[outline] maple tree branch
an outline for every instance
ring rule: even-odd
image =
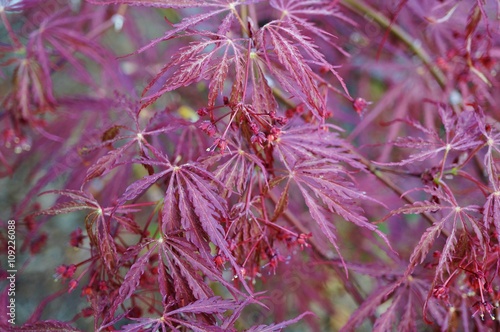
[[[350,149],[350,152],[357,156],[362,164],[364,164],[370,172],[372,174],[380,181],[395,193],[399,195],[398,196],[409,204],[414,204],[416,201],[404,194],[403,190],[399,187],[382,173],[382,170],[373,164],[367,159],[353,149]],[[421,215],[427,220],[430,225],[434,225],[438,221],[427,212],[424,212],[419,215]],[[441,233],[446,239],[449,235],[449,231],[442,229]]]
[[[361,0],[342,0],[341,4],[353,11],[374,21],[384,28],[389,30],[392,34],[400,40],[424,63],[438,83],[443,90],[446,85],[446,78],[444,74],[433,62],[429,54],[421,47],[421,43],[415,39],[384,15],[365,3]]]

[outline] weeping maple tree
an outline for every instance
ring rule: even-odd
[[[10,331],[241,331],[435,331],[490,331],[498,328],[500,228],[498,159],[500,144],[498,78],[500,50],[499,1],[253,0],[0,0],[1,40],[0,176],[3,186],[1,246],[8,247],[7,223],[15,220],[17,245],[16,324],[12,324],[5,308],[10,296],[6,287],[1,294],[0,326]],[[55,279],[51,286],[28,292],[31,277],[42,283]]]

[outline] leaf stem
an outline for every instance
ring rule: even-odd
[[[371,19],[377,23],[382,27],[389,30],[392,34],[404,43],[426,66],[441,88],[445,90],[446,84],[446,78],[444,74],[433,62],[429,54],[421,47],[421,43],[416,40],[388,18],[384,15],[365,3],[361,0],[342,0],[341,4],[353,11],[361,15]]]
[[[22,49],[23,47],[22,43],[19,40],[15,34],[9,21],[8,20],[4,7],[0,5],[0,16],[8,33],[9,37],[11,40],[15,45],[15,49],[18,50]]]
[[[242,9],[242,15],[244,18],[241,17],[238,12],[234,7],[234,6],[229,7],[237,19],[240,24],[242,28],[243,33],[247,35],[245,36],[249,36],[249,32],[247,28],[247,24],[244,22],[247,22],[247,11],[246,9]]]
[[[361,163],[365,165],[370,173],[374,175],[380,181],[395,193],[403,200],[410,204],[414,204],[415,202],[413,199],[406,195],[404,195],[404,191],[395,184],[389,178],[385,176],[378,167],[374,165],[367,159],[358,153],[358,152],[351,148],[349,151],[358,157]],[[436,219],[426,212],[420,214],[427,220],[430,225],[437,223]],[[441,234],[448,238],[449,234],[446,230],[442,230]]]

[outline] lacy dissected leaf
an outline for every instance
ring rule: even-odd
[[[103,209],[94,197],[84,191],[70,190],[56,190],[47,192],[68,197],[74,200],[73,207],[71,207],[72,203],[64,203],[63,208],[59,208],[57,204],[53,209],[48,209],[46,214],[52,214],[66,212],[66,213],[87,208],[93,211],[87,215],[85,221],[88,235],[92,244],[99,248],[100,255],[103,259],[105,264],[109,271],[113,271],[116,266],[117,256],[117,252],[113,237],[110,234],[109,222],[105,219],[111,215],[111,211],[122,212],[127,212],[127,209],[121,208],[109,208]]]
[[[165,261],[166,271],[172,276],[176,292],[184,294],[187,290],[188,294],[193,294],[196,300],[207,299],[214,296],[213,292],[207,285],[205,281],[200,276],[200,272],[211,280],[217,281],[225,287],[235,296],[243,294],[224,279],[221,273],[214,264],[213,260],[207,260],[201,254],[198,248],[184,239],[177,237],[167,237],[162,246],[162,251],[165,257]],[[187,285],[189,289],[180,289]],[[179,283],[183,281],[186,283]]]
[[[294,318],[280,323],[268,325],[261,325],[255,326],[249,329],[245,330],[247,332],[276,332],[281,331],[288,326],[289,326],[296,323],[302,319],[304,317],[308,315],[315,315],[311,312],[306,312]]]
[[[418,243],[410,258],[411,265],[415,266],[422,263],[426,257],[429,251],[437,237],[441,234],[442,228],[444,227],[444,223],[439,223],[426,229]]]
[[[199,223],[210,239],[219,249],[229,261],[246,288],[251,293],[245,282],[240,268],[232,255],[229,245],[225,237],[225,231],[220,222],[228,220],[226,203],[215,189],[211,181],[216,181],[212,174],[200,168],[193,165],[180,168],[176,173],[179,182],[178,187],[179,201],[183,196],[187,209],[181,209],[181,218],[194,212],[197,220],[193,222]]]
[[[203,7],[216,6],[221,1],[211,0],[149,0],[86,0],[89,2],[95,4],[126,4],[138,6],[151,6],[163,8],[176,8],[199,7]]]
[[[258,52],[252,51],[250,54],[250,62],[249,66],[252,85],[252,105],[255,110],[260,113],[269,113],[277,110],[278,105],[276,99],[270,86],[270,79],[266,76],[265,71],[266,62]]]
[[[172,231],[178,230],[181,226],[181,219],[179,209],[179,204],[178,199],[176,194],[175,177],[175,172],[170,179],[169,184],[165,193],[163,209],[162,210],[161,225],[161,229],[163,234],[168,234]],[[188,237],[188,240],[196,244],[203,241],[203,236],[197,240],[193,240]],[[189,235],[192,236],[193,234]]]
[[[104,147],[108,148],[119,142],[122,144],[101,157],[92,165],[88,168],[85,180],[87,182],[95,178],[105,175],[118,166],[128,162],[136,155],[137,151],[130,149],[136,145],[142,157],[136,161],[142,163],[144,167],[163,166],[168,168],[170,164],[167,157],[152,145],[146,141],[146,137],[153,137],[162,134],[166,134],[187,124],[173,119],[159,119],[159,116],[153,116],[148,123],[146,128],[142,129],[139,120],[139,113],[127,108],[127,114],[133,122],[132,126],[115,126],[106,130],[102,135],[100,143],[83,149],[87,151]],[[143,158],[150,152],[157,160],[151,160]]]
[[[221,22],[220,32],[222,33],[226,30],[229,23],[235,15],[238,6],[248,4],[260,2],[262,0],[237,0],[233,2],[229,2],[225,0],[199,1],[191,1],[187,2],[183,6],[182,1],[175,3],[175,1],[168,1],[163,3],[159,0],[146,1],[118,0],[118,2],[127,3],[133,3],[139,5],[143,2],[147,5],[152,6],[170,8],[193,7],[201,7],[206,9],[202,13],[193,15],[185,18],[178,23],[173,25],[173,29],[168,31],[161,37],[154,40],[134,53],[140,53],[152,47],[158,43],[172,38],[182,32],[188,31],[200,23],[221,14],[228,12],[225,17]],[[105,3],[110,3],[110,1],[105,0]],[[198,32],[201,34],[204,32],[200,31]]]
[[[171,322],[163,320],[160,316],[160,318],[129,318],[137,323],[132,323],[121,326],[121,331],[126,332],[152,331],[158,331],[167,330],[175,331],[175,328],[171,325],[168,324]]]
[[[465,151],[479,146],[483,143],[480,139],[478,126],[473,111],[464,111],[457,116],[449,108],[439,107],[438,110],[445,129],[445,139],[440,138],[438,132],[423,126],[418,122],[411,120],[405,120],[403,121],[425,134],[427,138],[411,137],[402,137],[397,139],[394,143],[396,146],[416,149],[420,151],[399,162],[383,163],[386,165],[405,165],[419,161],[423,161],[434,157],[441,153],[447,153],[451,151]]]
[[[170,178],[167,189],[165,193],[164,205],[162,215],[162,229],[165,233],[171,230],[177,230],[180,226],[186,231],[185,235],[187,240],[191,242],[199,248],[201,254],[207,259],[211,259],[210,249],[207,242],[211,241],[219,245],[227,245],[221,241],[220,237],[223,231],[222,226],[219,224],[226,214],[225,202],[218,194],[218,189],[211,181],[217,181],[211,174],[198,166],[185,164],[181,166],[176,167]]]
[[[129,141],[123,146],[117,149],[110,151],[105,155],[99,158],[92,166],[88,168],[85,180],[87,182],[95,178],[105,175],[118,166],[120,161],[125,154],[125,150],[127,150],[133,143],[133,141]]]
[[[321,159],[298,162],[291,171],[288,177],[288,181],[294,180],[298,187],[303,197],[311,215],[318,225],[323,233],[334,246],[336,250],[340,253],[335,234],[335,227],[329,216],[332,213],[336,214],[348,221],[377,233],[390,247],[388,240],[383,233],[379,231],[375,225],[369,222],[363,214],[362,210],[356,203],[360,200],[372,200],[364,194],[356,189],[352,182],[347,180],[345,171],[340,165]]]
[[[130,185],[126,190],[120,199],[119,203],[123,204],[126,201],[135,199],[160,179],[166,176],[174,170],[170,165],[165,165],[168,167],[167,169],[155,174],[143,177],[142,179],[138,180]]]
[[[394,330],[395,324],[399,316],[399,312],[398,312],[403,301],[405,300],[402,295],[402,292],[398,292],[395,296],[392,297],[392,302],[388,309],[377,319],[373,327],[373,331],[376,332],[390,331]]]
[[[217,169],[213,172],[216,179],[223,183],[226,188],[223,193],[224,198],[230,196],[231,192],[229,189],[234,189],[239,194],[243,193],[256,167],[257,167],[264,173],[264,177],[267,178],[265,168],[261,161],[254,155],[247,152],[239,147],[236,151],[232,151],[223,155],[221,154],[215,154],[203,160],[204,163],[208,165],[218,165]]]
[[[190,331],[199,332],[226,332],[226,330],[222,329],[219,327],[215,325],[211,325],[198,321],[190,321],[172,318],[171,319],[172,322],[185,327]]]
[[[357,169],[364,169],[363,165],[357,161],[353,155],[349,153],[348,148],[343,140],[339,138],[337,134],[326,129],[320,129],[316,126],[312,125],[301,125],[292,127],[284,127],[281,134],[275,143],[275,149],[282,162],[289,168],[297,162],[320,158],[327,160],[344,162]]]
[[[339,9],[338,2],[326,0],[309,0],[305,1],[301,0],[271,0],[270,5],[283,13],[283,20],[301,27],[319,37],[334,47],[345,55],[350,56],[347,52],[343,50],[331,39],[337,38],[329,32],[317,26],[307,18],[317,18],[326,17],[330,18],[334,17],[349,23],[354,26],[358,25],[349,18],[341,13]]]
[[[223,313],[228,310],[232,310],[237,307],[237,303],[233,300],[226,300],[216,296],[215,297],[204,299],[202,299],[187,305],[181,308],[168,312],[165,316],[170,316],[178,314],[195,313],[195,314],[202,313],[212,314],[217,313]]]
[[[83,191],[75,190],[53,190],[49,191],[43,193],[45,194],[53,194],[60,195],[68,197],[72,199],[76,202],[81,202],[91,208],[98,208],[99,206],[98,202],[89,194]]]
[[[216,99],[222,90],[230,69],[232,66],[240,79],[243,79],[242,75],[243,69],[241,59],[246,52],[241,45],[242,41],[234,39],[230,39],[226,36],[208,32],[200,33],[204,38],[203,40],[192,42],[187,46],[181,49],[173,56],[171,61],[165,66],[155,78],[145,89],[143,93],[145,106],[153,102],[166,92],[175,90],[181,87],[188,86],[201,80],[210,80],[209,84],[208,107],[213,107]],[[234,82],[235,88],[243,83]]]
[[[28,46],[34,53],[46,75],[50,75],[51,67],[54,65],[50,63],[51,54],[56,54],[63,58],[74,68],[76,73],[85,83],[95,85],[94,80],[83,62],[77,57],[75,53],[79,53],[101,65],[106,71],[110,66],[111,55],[102,47],[97,43],[73,28],[83,21],[88,19],[85,15],[81,16],[73,16],[68,8],[57,12],[44,19],[39,30],[35,33],[31,34]],[[108,74],[114,77],[113,71],[108,71]],[[50,45],[50,47],[44,46],[44,44]],[[50,48],[51,52],[47,52]]]
[[[483,207],[483,221],[486,229],[494,228],[496,232],[498,238],[500,241],[500,191],[495,192],[490,194],[487,199]]]
[[[130,268],[124,278],[123,282],[120,287],[118,296],[114,302],[118,305],[122,303],[133,294],[139,284],[139,281],[145,270],[148,264],[150,258],[156,248],[156,245],[153,245],[146,253],[138,258]]]
[[[167,252],[168,248],[163,247],[165,255],[165,266],[168,272],[171,276],[172,284],[174,291],[173,297],[175,298],[177,305],[182,306],[197,299],[202,299],[214,296],[213,292],[204,281],[202,277],[190,263],[192,261],[186,261],[183,256],[182,258],[175,254],[168,255]]]
[[[99,211],[95,211],[88,215],[85,221],[86,223],[87,232],[91,241],[92,245],[98,247],[100,252],[100,257],[102,257],[106,266],[110,272],[116,268],[117,254],[116,246],[113,238],[110,233],[109,224],[106,220],[104,215]]]
[[[488,173],[490,183],[495,191],[500,190],[497,179],[498,179],[498,168],[497,163],[494,157],[494,151],[496,154],[500,153],[500,133],[494,124],[488,123],[485,115],[482,109],[478,108],[475,114],[479,129],[483,136],[487,146],[487,151],[484,156],[483,162],[487,173]]]
[[[401,282],[397,282],[378,287],[376,288],[355,311],[350,317],[347,323],[342,327],[341,332],[355,331],[363,322],[364,320],[373,315],[373,314],[379,307],[395,290],[399,286]]]
[[[69,213],[76,211],[84,210],[88,209],[92,209],[96,208],[83,203],[72,201],[69,202],[65,202],[57,204],[51,208],[36,213],[36,215],[55,215]]]
[[[157,247],[156,242],[146,253],[136,259],[135,261],[127,272],[119,289],[116,297],[112,301],[108,312],[106,317],[113,317],[117,308],[121,305],[123,305],[124,301],[131,297],[134,292],[135,292],[139,285],[140,279],[148,265],[150,258]],[[137,245],[139,251],[145,248],[152,242],[150,241]]]
[[[223,231],[220,222],[227,217],[227,209],[225,201],[219,196],[218,189],[214,183],[219,183],[213,175],[196,164],[186,164],[175,167],[166,192],[168,198],[176,197],[178,201],[178,207],[172,207],[170,202],[165,199],[164,203],[167,208],[163,211],[162,222],[175,222],[171,218],[177,215],[181,218],[180,223],[184,227],[187,234],[193,230],[192,227],[201,228],[205,230],[210,238],[216,245],[226,247],[227,245],[221,238]],[[179,213],[174,213],[175,209]]]
[[[459,206],[457,202],[446,185],[442,183],[443,190],[432,188],[424,188],[423,190],[431,194],[441,202],[439,203],[424,201],[406,205],[401,208],[395,210],[389,215],[393,215],[402,213],[419,214],[430,212],[436,213],[440,210],[444,217],[439,219],[423,233],[410,258],[410,263],[408,267],[407,273],[411,273],[417,264],[422,264],[428,253],[438,236],[442,234],[443,230],[448,231],[446,242],[442,250],[436,270],[436,277],[441,276],[447,267],[447,265],[453,258],[453,254],[456,248],[457,243],[457,230],[462,230],[469,233],[478,240],[483,249],[486,246],[484,233],[484,229],[478,219],[474,214],[479,215],[479,207],[474,205],[463,207]]]
[[[345,179],[345,172],[341,166],[320,160],[315,160],[307,162],[302,162],[295,165],[291,175],[299,187],[303,194],[309,191],[317,198],[323,202],[329,210],[358,225],[376,231],[376,226],[367,222],[366,218],[361,215],[362,211],[355,203],[359,200],[369,200],[370,198],[355,188],[352,182]],[[317,199],[311,199],[310,204],[317,204]]]
[[[319,90],[312,70],[295,44],[287,35],[283,36],[281,30],[274,25],[266,25],[261,31],[265,32],[269,35],[270,43],[279,63],[284,67],[278,67],[268,58],[271,56],[266,54],[267,63],[269,68],[283,87],[294,96],[298,98],[308,106],[318,118],[323,118],[326,111],[326,102],[324,97]],[[266,45],[263,39],[262,44]],[[287,31],[289,35],[291,31]]]
[[[326,117],[326,101],[325,96],[319,90],[315,75],[308,63],[313,63],[333,73],[341,84],[346,94],[348,95],[347,89],[342,79],[332,65],[326,61],[323,54],[318,51],[317,47],[310,38],[304,36],[296,25],[291,25],[282,21],[273,21],[263,26],[259,32],[257,38],[259,42],[266,51],[268,47],[274,52],[274,56],[264,51],[264,56],[269,69],[275,76],[284,89],[303,102],[308,106],[316,117],[320,119]],[[301,48],[310,59],[307,60],[301,52]],[[276,66],[277,62],[282,66]]]
[[[17,61],[19,65],[15,68],[13,78],[12,91],[7,100],[10,100],[13,108],[19,112],[19,117],[29,122],[33,122],[35,119],[33,116],[33,108],[36,113],[42,113],[53,108],[57,104],[52,89],[52,82],[49,72],[48,74],[36,59],[27,58]]]
[[[158,275],[157,280],[159,289],[161,296],[161,301],[164,306],[167,306],[169,300],[169,296],[175,292],[173,285],[162,258],[162,251],[158,251]]]
[[[420,279],[416,277],[410,277],[399,274],[394,276],[389,280],[395,280],[388,284],[375,287],[371,294],[367,297],[358,309],[352,314],[347,323],[343,327],[340,331],[356,331],[359,326],[366,320],[373,316],[375,321],[372,330],[377,332],[394,331],[402,331],[406,332],[415,331],[415,316],[422,313],[422,302],[425,301],[430,283],[427,279]]]

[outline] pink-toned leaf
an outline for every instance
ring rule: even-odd
[[[133,294],[136,290],[139,284],[140,279],[144,272],[148,264],[150,258],[157,246],[155,243],[146,253],[137,259],[127,272],[117,294],[112,303],[110,311],[114,313],[115,309],[120,305]]]
[[[393,330],[398,317],[398,312],[404,300],[402,297],[402,293],[396,293],[398,294],[392,297],[392,302],[388,309],[377,319],[373,327],[373,332],[380,332],[391,331]]]
[[[278,217],[282,214],[287,207],[288,205],[289,195],[290,181],[287,181],[285,187],[282,191],[279,199],[275,207],[275,209],[271,221],[276,221]]]
[[[410,264],[409,269],[413,269],[414,266],[423,262],[435,240],[441,233],[442,229],[444,225],[443,223],[438,223],[426,229],[412,254],[410,258]]]
[[[263,61],[261,56],[256,53],[255,52],[255,56],[250,58],[252,60],[252,64],[250,65],[252,84],[253,89],[252,94],[252,104],[255,109],[259,112],[264,113],[269,113],[277,110],[278,105],[276,99],[270,86],[269,79],[265,74],[264,70],[265,62]]]
[[[248,332],[275,332],[282,331],[282,329],[296,323],[308,315],[314,315],[313,313],[308,311],[309,312],[305,312],[298,316],[294,318],[280,323],[268,325],[263,325],[255,326],[245,331]]]
[[[207,165],[217,165],[217,168],[214,172],[214,177],[222,183],[226,189],[224,189],[223,194],[224,197],[229,197],[232,193],[230,189],[234,189],[238,194],[242,194],[244,191],[248,182],[252,176],[255,167],[258,167],[267,179],[267,173],[265,168],[261,161],[254,155],[246,151],[240,147],[236,151],[232,151],[223,155],[221,154],[213,154],[213,155],[203,159],[203,163]]]
[[[439,259],[438,265],[436,268],[436,277],[441,276],[442,278],[444,272],[446,268],[446,264],[453,260],[453,254],[455,250],[455,246],[457,245],[456,230],[456,221],[454,220],[453,226],[450,233],[447,238]],[[445,271],[448,272],[450,271]]]
[[[206,299],[202,299],[187,305],[181,308],[169,312],[165,315],[168,316],[184,313],[203,313],[210,314],[219,313],[223,313],[228,310],[232,310],[236,308],[236,302],[233,300],[225,300],[217,296],[210,298]]]
[[[194,273],[198,273],[195,271],[200,271],[205,274],[208,278],[219,282],[230,291],[233,295],[243,295],[240,291],[224,279],[219,270],[215,266],[212,261],[208,261],[199,256],[195,251],[196,248],[191,244],[180,238],[169,238],[168,244],[170,247],[163,248],[164,250],[188,260],[189,264],[193,266]]]
[[[204,264],[197,264],[199,260],[191,260],[187,261],[186,257],[182,256],[175,250],[178,246],[170,247],[170,243],[165,243],[162,248],[166,259],[166,266],[168,267],[169,273],[172,277],[175,291],[174,295],[179,302],[179,298],[185,301],[190,301],[190,299],[205,299],[214,296],[213,292],[204,281],[198,271],[195,267],[199,268],[204,273],[207,269]],[[193,258],[190,254],[187,258]],[[203,265],[202,269],[199,265]]]
[[[226,331],[215,325],[211,325],[198,321],[190,321],[172,318],[170,318],[171,321],[177,325],[181,325],[185,327],[190,331],[197,332],[226,332]]]
[[[226,36],[208,32],[200,33],[204,40],[193,42],[189,45],[179,50],[172,58],[172,59],[148,85],[145,89],[143,93],[145,105],[149,105],[166,92],[190,85],[199,81],[205,79],[210,81],[209,86],[208,107],[213,107],[215,103],[217,96],[222,92],[230,67],[234,67],[237,74],[243,71],[241,62],[243,54],[240,43],[242,41],[235,39],[230,39]],[[232,82],[236,85],[242,85],[242,82]],[[244,78],[239,75],[237,79],[241,80]]]
[[[161,326],[168,323],[158,318],[129,318],[138,323],[132,323],[121,326],[121,330],[124,332],[138,332],[146,330],[144,329],[149,329],[152,331],[160,331]],[[174,328],[172,328],[172,332],[178,332]]]
[[[85,182],[89,181],[100,176],[106,175],[108,173],[117,166],[118,162],[122,156],[124,152],[124,148],[120,148],[111,151],[97,160],[87,171]]]
[[[99,215],[96,229],[97,233],[97,245],[99,249],[100,256],[104,261],[105,265],[110,272],[114,271],[116,267],[117,257],[117,252],[116,245],[113,238],[109,232],[109,229],[105,220],[103,216]]]
[[[80,203],[72,201],[71,202],[67,202],[61,203],[56,205],[51,208],[37,212],[36,215],[55,215],[69,213],[76,211],[78,211],[88,209],[95,209],[95,207]]]
[[[320,158],[326,159],[331,161],[344,162],[357,169],[364,169],[364,167],[348,150],[345,141],[341,140],[335,132],[331,132],[329,126],[322,129],[317,126],[305,124],[296,126],[285,126],[279,138],[275,144],[278,155],[282,162],[289,167],[301,161],[306,161],[311,159]],[[333,129],[340,129],[336,127],[330,127]]]
[[[399,162],[379,163],[385,165],[400,166],[433,158],[442,153],[446,154],[450,151],[466,151],[477,147],[483,144],[479,138],[479,131],[477,123],[474,119],[475,115],[470,111],[466,111],[457,116],[449,109],[444,107],[439,106],[438,110],[445,129],[445,136],[443,140],[436,131],[425,127],[416,121],[408,119],[401,120],[425,134],[428,138],[408,137],[400,137],[393,143],[397,146],[416,149],[420,151]]]
[[[172,169],[168,169],[149,176],[146,176],[130,185],[120,199],[119,204],[122,204],[128,200],[132,200],[136,198],[140,195],[147,189],[154,184],[160,179],[164,177],[172,171]]]
[[[355,311],[350,317],[347,323],[341,328],[341,332],[355,331],[363,322],[365,320],[370,317],[381,304],[386,301],[389,296],[394,292],[397,287],[399,287],[400,282],[392,283],[381,287],[377,287],[365,300]]]
[[[483,207],[483,221],[486,228],[489,229],[494,228],[497,234],[497,239],[500,239],[500,192],[497,191],[489,195]]]
[[[228,16],[234,15],[235,8],[236,8],[240,5],[259,2],[262,0],[240,0],[230,3],[224,0],[214,0],[210,1],[202,1],[196,2],[196,7],[203,7],[207,8],[203,13],[184,18],[181,22],[173,25],[173,29],[166,32],[163,36],[152,41],[148,44],[133,53],[140,53],[152,47],[158,43],[172,38],[182,32],[188,31],[198,24],[220,14],[229,11]],[[222,31],[224,31],[225,25],[228,23],[226,17],[222,22]],[[169,2],[165,7],[171,7],[172,2]],[[156,0],[153,5],[157,6],[160,4]]]
[[[73,199],[78,202],[79,201],[80,201],[94,208],[99,207],[99,206],[96,200],[87,193],[82,191],[74,190],[52,190],[42,193],[45,194],[53,194],[65,196]]]
[[[137,6],[150,6],[162,8],[179,8],[194,7],[213,6],[216,1],[212,1],[194,0],[86,0],[91,3],[100,5],[109,4],[125,4]]]

